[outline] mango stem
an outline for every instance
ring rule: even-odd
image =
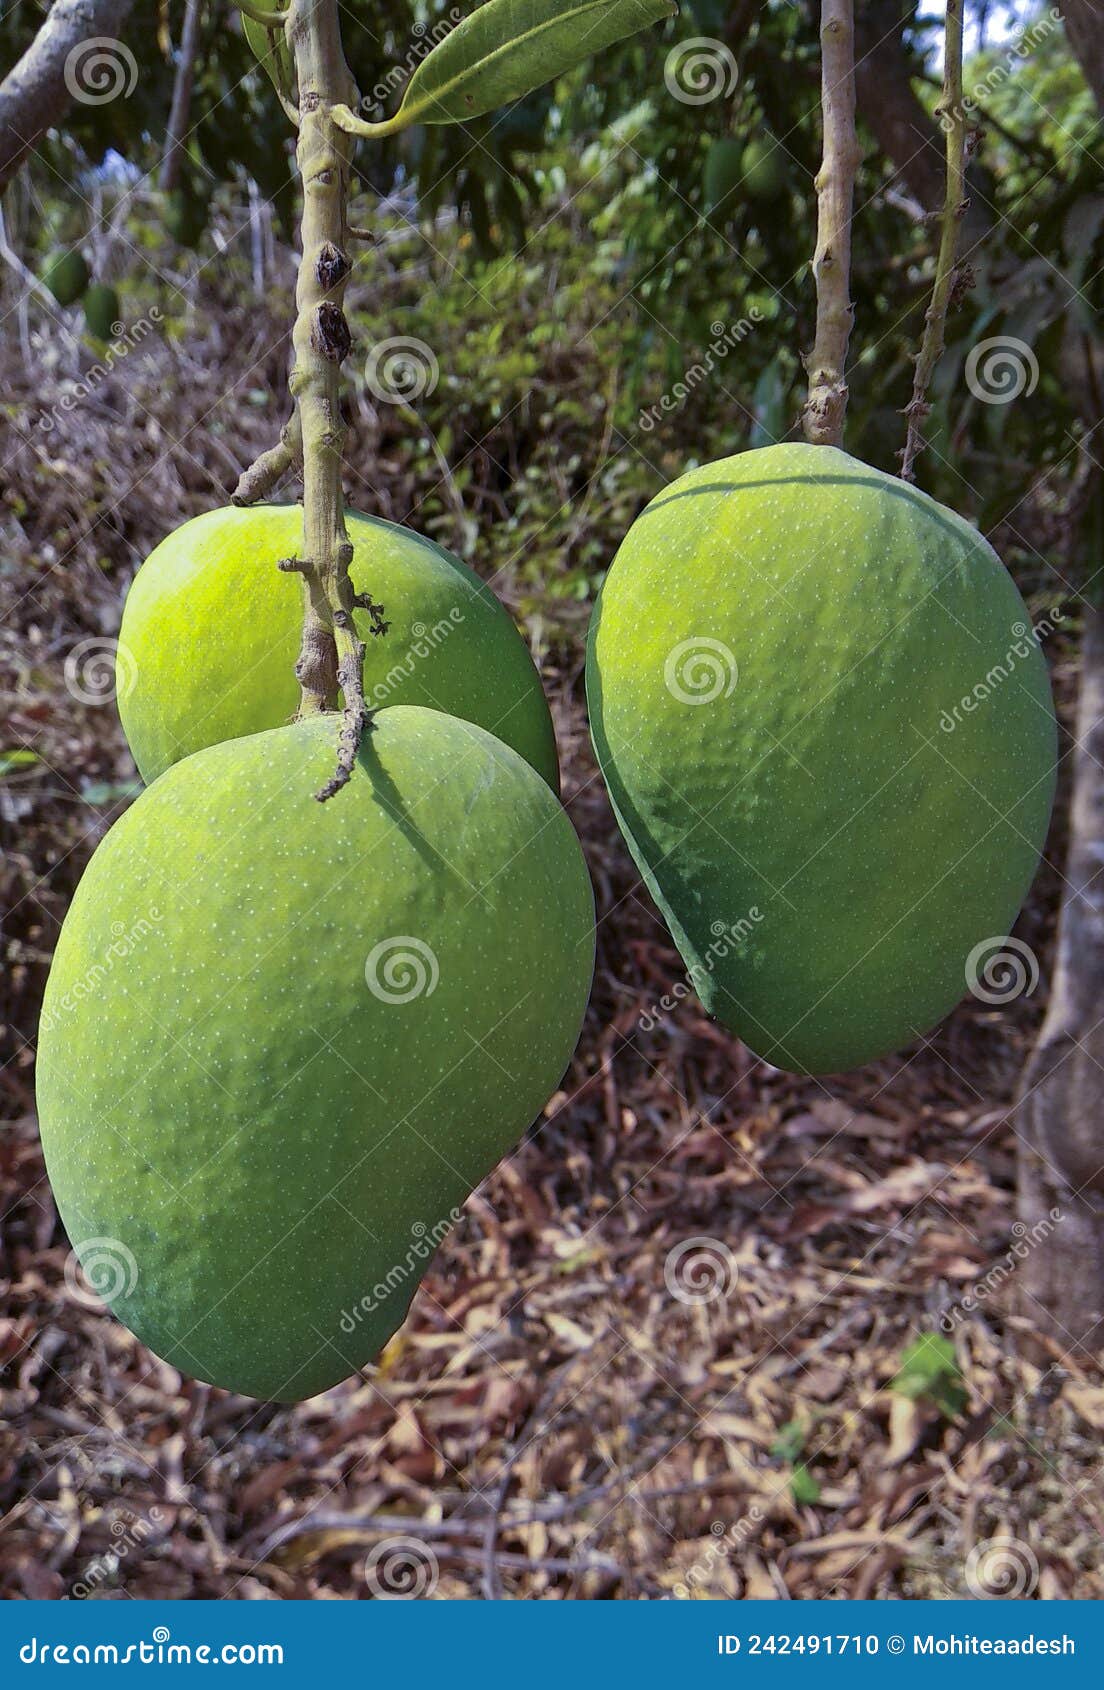
[[[803,415],[804,433],[811,444],[841,445],[848,393],[845,377],[847,348],[854,317],[850,294],[851,226],[855,176],[862,156],[855,130],[854,25],[852,0],[823,0],[821,16],[823,160],[815,182],[818,209],[817,238],[813,263],[817,300],[816,329],[813,350],[805,360],[809,378],[808,395]]]
[[[372,726],[363,691],[364,644],[359,639],[352,614],[356,600],[348,570],[354,553],[345,527],[342,473],[345,426],[341,416],[340,367],[352,343],[342,304],[350,265],[346,252],[348,188],[352,142],[334,122],[334,109],[357,101],[357,89],[342,52],[337,0],[290,0],[285,33],[295,62],[299,102],[297,161],[303,186],[302,253],[296,292],[297,315],[292,337],[294,360],[289,384],[301,436],[304,516],[303,557],[297,565],[304,578],[304,630],[296,672],[300,685],[299,718],[334,709],[340,691],[344,710],[334,775],[315,796],[325,802],[349,781],[364,732]]]

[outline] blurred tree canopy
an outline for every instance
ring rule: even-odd
[[[673,383],[720,332],[742,325],[738,345],[723,352],[731,449],[791,432],[800,409],[801,357],[813,334],[814,177],[819,155],[817,6],[810,0],[683,0],[678,18],[592,60],[560,85],[477,122],[359,146],[357,163],[363,190],[427,231],[435,218],[457,216],[471,233],[475,261],[519,250],[565,205],[585,219],[598,263],[633,305],[621,338],[624,393],[636,399],[635,376],[662,367]],[[969,268],[949,324],[948,349],[937,373],[921,483],[988,526],[1004,519],[1041,474],[1073,477],[1078,436],[1100,419],[1103,367],[1098,329],[1104,268],[1103,146],[1098,114],[1054,7],[974,5],[967,9],[974,41],[999,11],[999,29],[966,63],[967,105],[976,130],[962,258]],[[942,137],[934,119],[941,20],[922,7],[873,0],[860,9],[859,120],[865,155],[856,202],[849,447],[884,467],[894,468],[935,239],[933,190],[942,180]],[[293,240],[296,197],[291,129],[228,4],[202,5],[182,195],[201,209],[220,184],[252,178]],[[177,72],[184,0],[160,0],[153,17],[134,13],[124,35],[138,71],[126,96],[71,107],[62,130],[49,133],[34,167],[49,208],[42,244],[80,243],[82,206],[60,193],[65,181],[115,155],[155,179]],[[427,45],[463,13],[447,0],[345,0],[346,47],[369,114],[393,110],[403,82]],[[9,66],[44,20],[42,0],[17,0],[0,21],[0,65]],[[692,51],[711,42],[713,85],[693,83]],[[990,342],[988,359],[967,368],[978,342]],[[682,416],[677,433],[692,440],[693,424]]]

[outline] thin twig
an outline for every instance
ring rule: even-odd
[[[956,254],[961,222],[968,207],[964,179],[967,125],[963,96],[963,0],[947,0],[946,13],[943,91],[935,112],[946,134],[946,188],[936,272],[921,344],[916,360],[912,396],[904,412],[907,422],[906,443],[900,454],[902,480],[914,481],[914,461],[924,445],[923,426],[931,410],[926,398],[929,381],[944,347],[946,317],[956,278]]]
[[[254,463],[241,473],[230,502],[236,506],[249,506],[264,498],[288,470],[301,461],[302,451],[298,415],[296,411],[285,425],[278,443],[258,456]]]
[[[816,181],[818,208],[817,241],[813,264],[817,298],[815,345],[806,362],[809,378],[808,396],[803,417],[804,432],[809,443],[838,446],[842,440],[848,390],[845,379],[847,349],[853,318],[850,290],[851,224],[855,177],[862,157],[855,130],[854,26],[852,0],[823,0],[821,16],[823,155]]]

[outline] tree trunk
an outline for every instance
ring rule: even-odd
[[[1071,1351],[1098,1352],[1104,1344],[1104,844],[1104,609],[1086,607],[1066,882],[1049,1005],[1038,1040],[1024,1074],[1014,1117],[1019,1140],[1020,1293],[1026,1318]]]
[[[76,57],[82,44],[98,37],[114,44],[134,0],[57,0],[32,44],[0,84],[0,189],[4,186],[49,127],[55,126],[68,108],[79,85],[79,68]],[[120,43],[120,63],[124,74],[130,69]]]
[[[171,192],[178,184],[182,165],[187,155],[184,143],[190,110],[195,70],[202,0],[188,0],[182,32],[179,63],[177,67],[162,164],[160,186],[163,192]]]
[[[869,0],[856,9],[857,50],[855,73],[859,114],[874,135],[879,148],[895,167],[901,181],[925,212],[932,212],[942,205],[945,179],[943,142],[940,130],[919,101],[912,87],[911,68],[902,38],[902,27],[906,20],[896,0]]]
[[[1015,1117],[1019,1141],[1018,1206],[1022,1232],[1019,1286],[1023,1311],[1032,1323],[1071,1351],[1104,1349],[1104,608],[1086,606],[1068,858],[1050,1001],[1038,1040],[1023,1076]],[[1104,0],[1060,0],[1071,48],[1104,114]],[[1088,414],[1085,423],[1091,433],[1097,418]]]
[[[944,138],[939,126],[920,101],[912,86],[914,70],[901,32],[910,17],[895,0],[865,0],[856,10],[856,56],[855,72],[858,115],[873,134],[879,149],[895,168],[897,179],[922,211],[933,214],[943,206],[946,179]],[[980,190],[978,167],[967,165],[968,202],[962,223],[961,257],[967,257],[987,237],[995,219],[994,210]]]
[[[1104,112],[1104,0],[1059,0],[1059,9],[1063,18],[1069,43],[1100,109]]]

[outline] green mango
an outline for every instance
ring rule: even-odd
[[[301,640],[303,593],[300,575],[278,571],[277,562],[302,550],[302,510],[298,505],[219,508],[188,521],[158,546],[136,575],[124,607],[117,667],[117,698],[123,727],[140,773],[148,783],[174,762],[213,742],[283,725],[294,715],[300,696],[294,668]],[[389,631],[373,637],[369,613],[357,610],[356,624],[366,646],[365,693],[370,707],[418,703],[475,721],[512,745],[558,790],[558,763],[550,712],[528,649],[496,596],[467,566],[427,539],[384,520],[348,513],[346,519],[355,554],[350,573],[355,587],[383,605]]]
[[[779,142],[769,133],[750,141],[745,148],[741,163],[742,189],[750,198],[762,202],[770,202],[786,189],[789,174],[787,153]]]
[[[726,218],[738,208],[740,195],[744,149],[740,141],[732,137],[722,137],[712,143],[706,156],[703,174],[703,203],[706,214],[712,217],[719,213]]]
[[[62,308],[75,304],[85,292],[89,282],[89,270],[83,255],[76,249],[54,253],[48,260],[40,279]]]
[[[37,1082],[42,1141],[58,1209],[90,1283],[143,1342],[184,1373],[254,1397],[289,1402],[325,1390],[371,1360],[401,1323],[427,1262],[470,1192],[536,1117],[568,1065],[586,1005],[594,956],[593,900],[581,850],[565,811],[526,762],[484,730],[437,711],[401,706],[381,713],[344,790],[324,805],[312,796],[334,768],[337,720],[321,717],[208,749],[176,765],[121,817],[94,854],[62,928],[43,1004]]]
[[[603,586],[588,638],[587,685],[594,745],[627,843],[667,922],[705,1007],[760,1055],[781,1068],[813,1073],[847,1070],[897,1049],[931,1028],[965,993],[981,942],[1004,938],[1031,881],[1045,837],[1054,789],[1056,729],[1045,663],[1021,597],[993,550],[967,523],[915,489],[832,448],[788,443],[736,456],[684,474],[650,504],[627,534]]]
[[[87,289],[82,302],[86,327],[91,335],[105,343],[114,337],[115,325],[119,322],[120,306],[119,297],[115,289],[106,284],[94,283]]]
[[[164,226],[171,239],[179,246],[192,250],[197,248],[207,225],[209,213],[209,200],[193,187],[176,188],[168,195],[165,208]]]

